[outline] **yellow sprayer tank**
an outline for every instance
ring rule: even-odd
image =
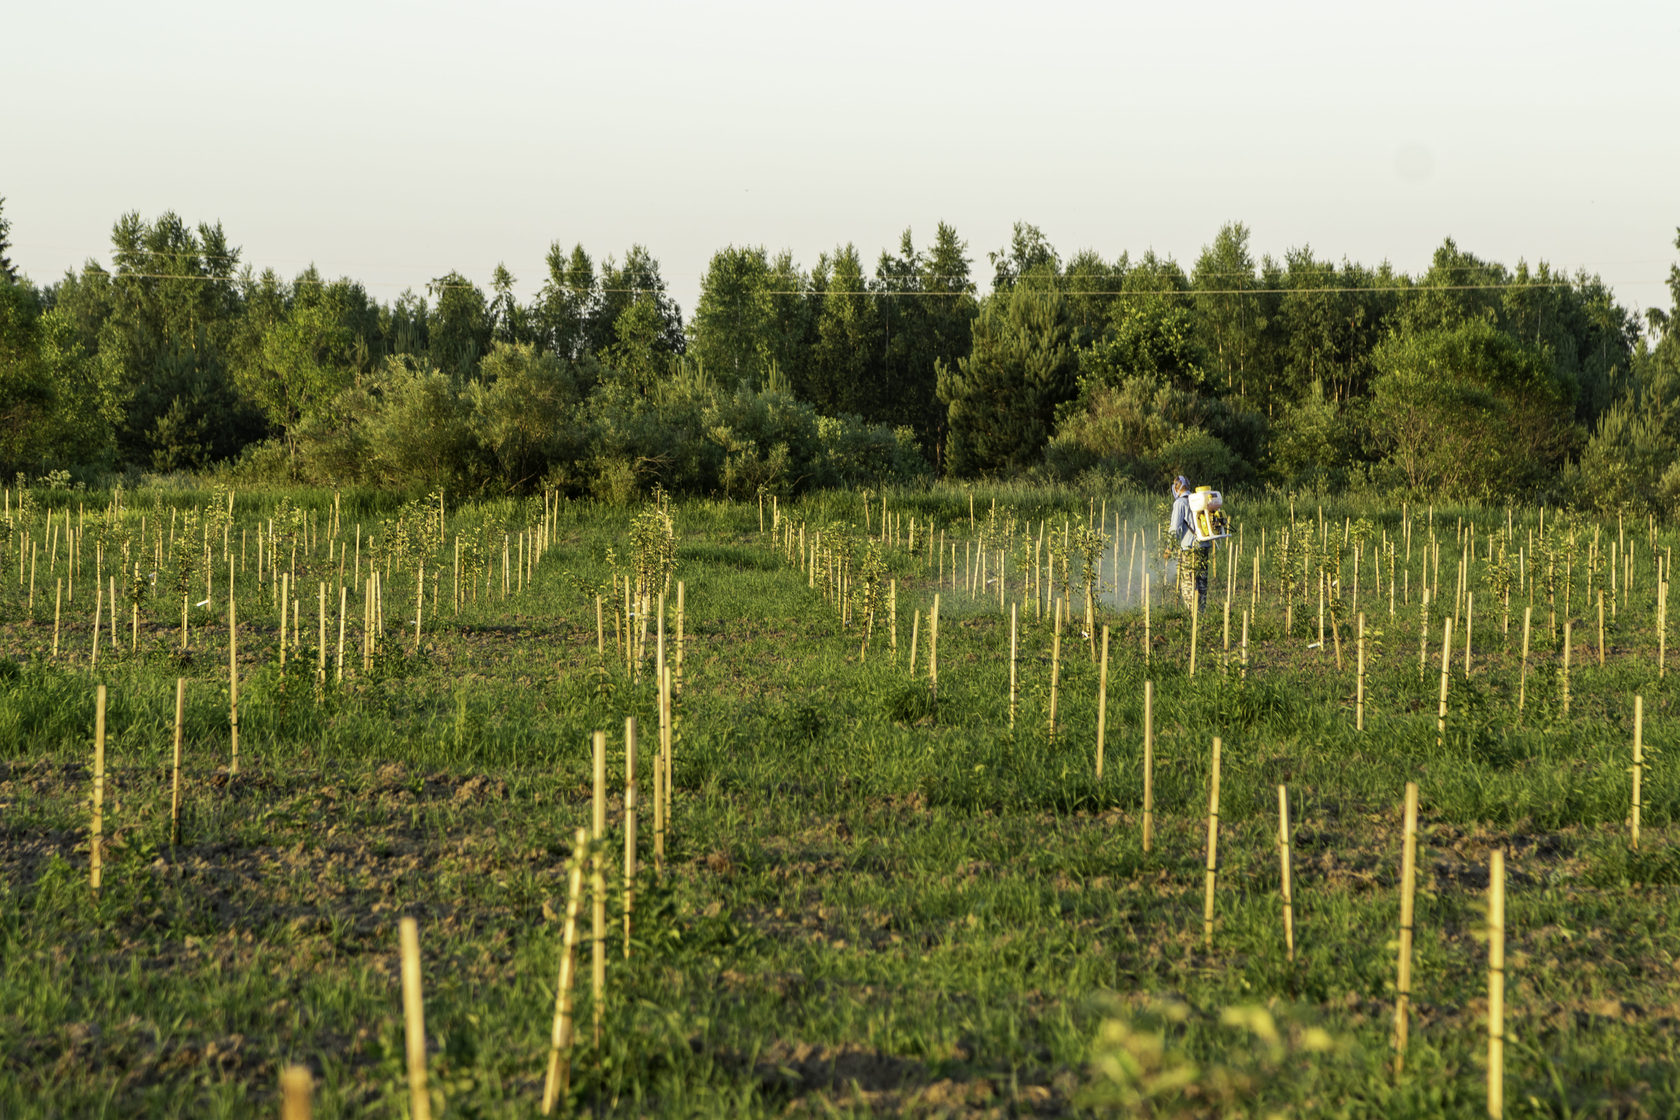
[[[1221,511],[1223,503],[1221,493],[1209,487],[1199,486],[1188,498],[1194,531],[1198,542],[1210,542],[1226,538],[1228,534],[1224,517]]]

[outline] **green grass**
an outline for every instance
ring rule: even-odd
[[[1222,670],[1218,610],[1208,612],[1195,678],[1187,676],[1188,617],[1156,600],[1147,665],[1140,612],[1101,613],[1112,638],[1105,777],[1094,779],[1097,671],[1077,623],[1063,633],[1057,737],[1048,736],[1050,625],[1028,605],[1022,620],[1018,715],[1008,718],[1008,615],[943,586],[937,701],[927,689],[925,622],[915,680],[905,671],[912,616],[935,592],[920,551],[884,550],[900,603],[896,655],[881,623],[863,659],[861,635],[758,528],[757,506],[693,501],[676,509],[687,628],[669,860],[640,877],[633,957],[622,960],[616,874],[611,886],[606,1037],[595,1055],[585,977],[572,1107],[604,1115],[1149,1113],[1155,1115],[1482,1116],[1488,853],[1508,851],[1508,1113],[1523,1116],[1669,1116],[1679,1111],[1680,864],[1673,820],[1675,682],[1656,676],[1651,559],[1642,525],[1635,593],[1613,622],[1603,669],[1577,584],[1577,646],[1565,716],[1542,592],[1523,711],[1516,711],[1519,665],[1479,582],[1474,675],[1452,671],[1447,730],[1437,745],[1440,613],[1432,616],[1427,670],[1417,668],[1422,516],[1409,605],[1366,590],[1368,625],[1385,632],[1369,673],[1366,732],[1353,730],[1353,651],[1316,650],[1316,599],[1299,605],[1287,639],[1268,558],[1246,680]],[[315,684],[313,580],[338,575],[304,551],[304,648],[282,672],[252,553],[241,578],[241,774],[228,766],[224,567],[180,654],[178,603],[147,602],[139,653],[104,649],[90,672],[91,574],[81,575],[56,662],[44,558],[30,612],[12,551],[0,569],[0,1116],[240,1116],[276,1112],[279,1067],[300,1061],[317,1075],[316,1115],[407,1115],[396,924],[413,915],[421,929],[431,1081],[449,1116],[534,1116],[550,1030],[571,834],[589,819],[590,732],[609,732],[610,848],[618,851],[624,716],[639,719],[646,807],[656,718],[652,673],[627,674],[607,615],[605,664],[597,657],[593,592],[628,553],[628,512],[560,504],[554,543],[526,591],[502,600],[499,580],[455,614],[444,543],[439,607],[412,653],[412,575],[395,569],[387,585],[385,654],[362,673],[359,588],[352,583],[346,681]],[[1390,1075],[1402,789],[1422,789],[1414,1013],[1406,1077]],[[105,889],[87,890],[94,684],[110,688]],[[1209,741],[1223,738],[1220,865],[1214,946],[1201,941]],[[889,495],[889,507],[960,542],[970,538],[966,490]],[[1298,961],[1284,960],[1276,837],[1276,785],[1290,788]],[[176,676],[189,678],[181,845],[169,845],[169,765]],[[1647,761],[1642,850],[1626,843],[1633,694],[1644,695]],[[1155,850],[1140,846],[1143,680],[1156,682]],[[1084,514],[1088,495],[1011,488],[996,496],[1025,516]],[[367,492],[343,498],[345,540],[376,533],[402,502]],[[1433,511],[1447,592],[1457,565],[1456,517],[1503,530],[1504,511]],[[812,528],[861,517],[857,495],[828,494],[780,507]],[[451,509],[449,527],[525,526],[540,503]],[[240,496],[233,547],[279,508],[276,494]],[[1286,502],[1243,509],[1247,547],[1288,520]],[[1155,503],[1132,500],[1123,516],[1153,529]],[[135,495],[152,535],[170,507]],[[1232,603],[1250,603],[1246,553]],[[290,495],[324,516],[332,495]],[[1349,508],[1390,528],[1399,511]],[[651,864],[652,818],[642,813],[643,859]],[[169,494],[181,511],[209,495]]]

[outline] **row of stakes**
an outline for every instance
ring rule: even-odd
[[[592,1000],[596,1046],[601,1038],[606,966],[606,895],[603,845],[606,833],[606,734],[598,731],[593,735],[594,787],[592,829],[578,828],[570,861],[557,995],[543,1095],[543,1113],[548,1116],[569,1090],[574,1029],[572,994],[576,976],[575,959],[585,862],[589,861],[593,927]],[[1490,854],[1488,909],[1488,1115],[1503,1116],[1504,978],[1504,852],[1497,849]],[[1409,1011],[1413,996],[1412,949],[1414,935],[1418,786],[1409,782],[1405,790],[1394,1039],[1394,1075],[1402,1074],[1409,1037]],[[401,973],[412,1115],[430,1120],[417,924],[405,917],[400,924]],[[630,716],[625,725],[626,752],[623,953],[629,959],[637,866],[636,723]],[[1214,938],[1218,856],[1222,740],[1212,739],[1206,846],[1203,930],[1205,948],[1211,950]],[[1282,928],[1287,961],[1296,960],[1294,897],[1291,867],[1291,832],[1287,786],[1277,786]],[[660,751],[655,768],[655,860],[662,867],[670,807],[671,749],[669,692],[661,689]],[[100,888],[106,689],[99,685],[96,704],[90,881],[95,892]],[[179,842],[180,769],[186,689],[184,678],[177,682],[171,810],[171,842]],[[307,1070],[292,1066],[282,1076],[285,1117],[308,1117],[312,1078]],[[1637,850],[1640,823],[1643,720],[1643,697],[1636,697],[1631,843]],[[1152,682],[1145,682],[1145,773],[1152,753]],[[1142,825],[1144,850],[1153,848],[1153,814],[1146,788]]]
[[[592,827],[576,829],[569,871],[557,996],[542,1104],[543,1115],[550,1115],[569,1090],[574,1029],[572,993],[575,985],[575,958],[585,862],[589,861],[593,929],[592,992],[595,1046],[601,1045],[606,977],[606,891],[604,853],[607,824],[606,795],[606,732],[596,731],[592,738],[593,766]],[[413,1118],[431,1120],[431,1103],[426,1077],[425,1039],[417,922],[405,916],[399,929],[406,1054]],[[662,872],[672,810],[674,719],[672,668],[660,665],[659,744],[654,767],[654,867]],[[637,820],[637,724],[634,716],[625,719],[623,956],[630,959],[638,857]],[[95,734],[91,808],[89,882],[96,899],[103,883],[103,806],[105,789],[107,686],[96,687]],[[172,762],[170,843],[180,842],[181,772],[187,690],[185,677],[177,680]],[[289,1066],[281,1074],[284,1118],[309,1118],[314,1077],[305,1067]]]

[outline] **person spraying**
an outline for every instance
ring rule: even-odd
[[[1205,610],[1211,554],[1214,542],[1228,536],[1221,494],[1208,487],[1191,488],[1187,477],[1180,475],[1172,483],[1173,504],[1169,531],[1178,549],[1177,583],[1180,598],[1187,609],[1199,612]]]

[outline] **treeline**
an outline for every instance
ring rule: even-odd
[[[804,267],[787,254],[734,245],[714,255],[686,323],[645,247],[597,260],[581,247],[551,246],[542,287],[528,303],[514,296],[515,278],[498,265],[488,292],[454,271],[383,304],[352,279],[253,271],[219,226],[128,213],[113,226],[111,267],[91,262],[44,287],[17,276],[6,259],[7,226],[0,215],[0,470],[30,474],[221,468],[249,476],[517,492],[543,485],[619,499],[648,488],[738,494],[955,476],[1008,474],[1154,486],[1179,473],[1221,482],[1671,509],[1680,490],[1680,318],[1658,312],[1640,324],[1597,277],[1482,260],[1446,240],[1422,276],[1323,259],[1307,248],[1256,258],[1242,224],[1225,225],[1188,270],[1169,257],[1059,253],[1036,227],[1018,223],[1009,245],[986,255],[991,274],[983,295],[968,245],[946,224],[920,249],[909,232],[871,266],[848,244]],[[1680,268],[1669,282],[1680,308]]]

